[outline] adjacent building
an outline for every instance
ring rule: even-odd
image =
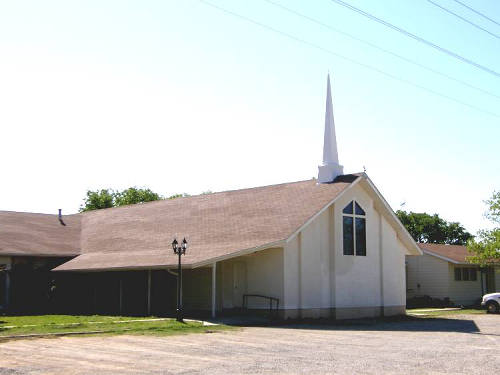
[[[487,267],[483,268],[467,262],[467,257],[470,256],[465,246],[434,244],[418,244],[424,256],[407,256],[407,294],[408,298],[427,296],[444,300],[448,299],[455,304],[467,306],[475,304],[485,294],[500,291],[500,267]]]

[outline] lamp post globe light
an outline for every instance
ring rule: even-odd
[[[176,318],[178,322],[183,322],[183,317],[182,296],[182,275],[181,260],[181,256],[185,254],[187,247],[187,241],[185,237],[180,245],[175,237],[172,243],[173,252],[178,256],[178,262],[177,285],[177,303]]]

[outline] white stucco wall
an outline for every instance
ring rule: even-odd
[[[335,241],[334,245],[335,257],[335,266],[334,270],[335,280],[335,308],[360,307],[372,307],[381,305],[380,294],[380,282],[379,224],[379,216],[373,207],[373,201],[359,185],[349,190],[349,194],[346,194],[334,204],[334,221],[339,225],[335,225]],[[357,201],[366,213],[366,256],[349,256],[343,255],[343,242],[342,211],[347,204],[353,200]]]
[[[301,271],[300,273],[301,267],[301,251],[300,247],[301,243],[301,233],[295,237],[288,243],[287,243],[283,252],[284,272],[284,300],[282,304],[283,308],[289,310],[300,308],[301,304]]]
[[[274,248],[220,262],[216,265],[220,268],[220,277],[222,300],[220,303],[224,309],[229,309],[241,307],[242,301],[240,297],[244,294],[258,294],[278,298],[281,305],[284,300],[283,282],[284,278],[283,248]],[[259,298],[249,298],[247,307],[251,309],[269,309],[269,301]],[[238,272],[243,271],[240,281],[239,290],[235,293],[235,267],[239,267]]]
[[[347,317],[356,309],[359,316],[369,316],[378,315],[381,306],[400,308],[405,305],[405,248],[398,239],[396,232],[374,206],[374,200],[360,185],[356,185],[324,211],[285,245],[284,254],[284,308],[290,311],[289,316],[314,317],[331,316],[331,309],[335,307],[337,317]],[[356,200],[366,212],[366,231],[367,249],[366,256],[343,256],[342,210],[351,200]]]
[[[384,306],[388,307],[395,306],[406,306],[406,285],[405,262],[405,254],[403,250],[403,245],[399,240],[394,229],[393,229],[382,216],[382,231],[383,267],[382,271],[383,275],[383,286]]]

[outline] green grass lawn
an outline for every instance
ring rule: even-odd
[[[455,315],[468,314],[486,314],[486,310],[482,309],[470,309],[448,310],[443,310],[428,308],[419,308],[417,309],[407,309],[406,311],[408,315],[416,314],[418,316],[430,316],[443,317]]]
[[[167,335],[189,333],[200,333],[218,331],[232,328],[224,325],[205,326],[200,322],[191,322],[179,323],[175,319],[159,320],[150,320],[158,318],[152,317],[144,318],[116,316],[102,316],[98,315],[86,316],[56,315],[41,315],[39,316],[0,316],[0,340],[10,336],[30,334],[43,334],[77,332],[85,332],[92,333],[98,330],[100,333],[117,334],[136,334]]]

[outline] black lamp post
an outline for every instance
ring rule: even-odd
[[[177,308],[176,313],[177,317],[177,321],[183,322],[182,293],[182,276],[181,259],[181,255],[185,254],[187,247],[187,241],[185,237],[179,246],[177,239],[176,241],[175,237],[172,243],[172,247],[174,251],[174,253],[178,255],[178,263],[177,286]]]

